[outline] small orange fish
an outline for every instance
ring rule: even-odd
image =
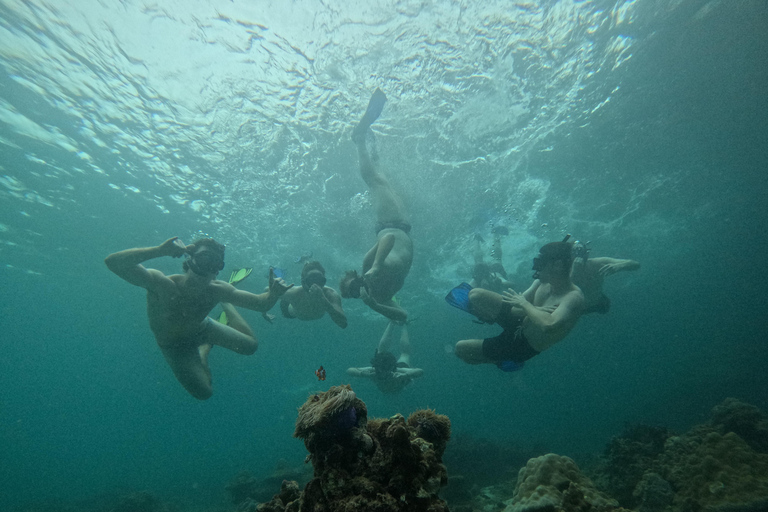
[[[326,372],[322,365],[315,372],[315,374],[320,381],[322,381],[326,380]]]

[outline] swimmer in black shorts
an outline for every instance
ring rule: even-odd
[[[469,294],[471,311],[482,321],[500,324],[504,329],[500,336],[484,339],[472,339],[459,341],[455,347],[456,355],[469,364],[495,364],[504,371],[519,369],[523,363],[563,339],[575,325],[583,310],[584,297],[580,289],[572,283],[570,277],[572,244],[565,242],[554,242],[541,247],[538,257],[534,258],[534,283],[522,295],[510,289],[501,295],[478,288],[472,289]]]

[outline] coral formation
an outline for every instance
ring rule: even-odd
[[[408,421],[400,414],[388,419],[367,419],[367,407],[355,394],[349,385],[332,387],[326,392],[313,395],[300,407],[294,436],[303,440],[309,452],[307,460],[312,462],[315,474],[300,494],[292,482],[284,482],[280,493],[269,502],[259,505],[256,510],[264,512],[335,512],[369,510],[379,512],[412,511],[439,512],[448,510],[444,501],[438,497],[438,491],[447,481],[447,473],[441,459],[443,451],[450,436],[450,422],[448,418],[433,411],[417,411],[410,416]]]
[[[618,499],[622,506],[636,509],[641,512],[684,511],[752,511],[768,509],[768,454],[764,452],[768,444],[768,417],[754,406],[730,398],[713,408],[710,421],[679,436],[670,435],[666,430],[649,427],[638,427],[619,438],[612,440],[606,452],[600,468],[596,472],[595,481],[602,489]]]
[[[244,512],[251,509],[255,509],[256,504],[269,500],[278,486],[285,481],[297,481],[305,484],[312,476],[311,469],[304,465],[297,467],[291,466],[284,460],[278,463],[270,474],[258,478],[246,471],[239,473],[225,488],[231,497],[231,502]]]
[[[643,425],[632,425],[626,427],[623,433],[611,439],[603,453],[601,470],[597,472],[593,479],[596,485],[607,492],[625,506],[634,508],[639,502],[639,497],[635,495],[635,488],[646,472],[653,469],[655,460],[663,452],[665,442],[673,434],[665,428]]]
[[[575,462],[570,458],[554,454],[548,454],[531,460],[520,470],[514,496],[510,504],[505,508],[505,512],[523,512],[571,510],[614,510],[619,504],[614,500],[597,490],[591,480],[582,474]]]

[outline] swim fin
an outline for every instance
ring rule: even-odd
[[[517,362],[510,360],[503,360],[505,361],[500,361],[496,363],[497,367],[501,370],[505,372],[512,372],[521,370],[524,366],[524,362]]]
[[[234,285],[239,283],[249,276],[253,269],[251,268],[240,268],[242,269],[237,269],[232,272],[229,279],[229,283]]]
[[[354,129],[352,135],[352,139],[356,144],[364,141],[366,131],[379,117],[387,100],[386,96],[380,88],[377,88],[372,95],[365,113],[360,121]]]
[[[224,325],[228,325],[228,320],[227,315],[225,311],[222,311],[217,320],[220,323]]]
[[[451,290],[445,297],[446,302],[452,306],[462,310],[463,311],[470,313],[469,294],[470,290],[472,290],[472,286],[465,282],[463,282]]]

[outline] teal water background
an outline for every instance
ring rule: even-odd
[[[0,346],[0,510],[44,502],[65,503],[122,490],[146,489],[166,498],[211,504],[225,499],[224,486],[241,470],[267,475],[281,460],[300,466],[307,452],[292,435],[297,410],[309,393],[347,382],[346,367],[366,365],[386,324],[357,301],[344,301],[350,327],[341,331],[328,319],[306,323],[279,318],[270,326],[257,313],[244,312],[262,342],[256,355],[246,358],[217,348],[211,353],[214,398],[198,403],[177,384],[156,346],[146,322],[144,293],[108,272],[103,257],[120,249],[158,244],[174,235],[189,243],[203,232],[227,244],[227,269],[255,267],[242,289],[261,292],[269,265],[284,267],[297,283],[300,267],[292,260],[308,250],[325,265],[333,286],[346,268],[356,268],[375,239],[371,209],[349,135],[376,86],[390,98],[375,129],[382,165],[411,208],[415,263],[399,297],[412,316],[413,361],[426,375],[398,396],[383,396],[369,381],[350,382],[375,418],[428,407],[450,416],[454,431],[526,446],[539,444],[566,456],[596,453],[628,422],[658,424],[682,430],[706,419],[710,408],[729,395],[768,409],[765,299],[768,167],[768,7],[764,1],[470,2],[462,1],[294,2],[35,2],[0,0]],[[610,315],[584,317],[569,337],[513,374],[462,364],[450,351],[459,339],[496,335],[498,327],[477,325],[442,301],[449,288],[470,277],[474,233],[489,239],[494,223],[511,228],[503,244],[505,265],[520,291],[530,284],[530,263],[538,246],[569,233],[592,244],[592,255],[636,258],[643,269],[609,277],[605,290],[614,303]],[[180,261],[163,258],[146,264],[167,273],[180,272]],[[323,364],[329,379],[318,383],[313,371]]]

